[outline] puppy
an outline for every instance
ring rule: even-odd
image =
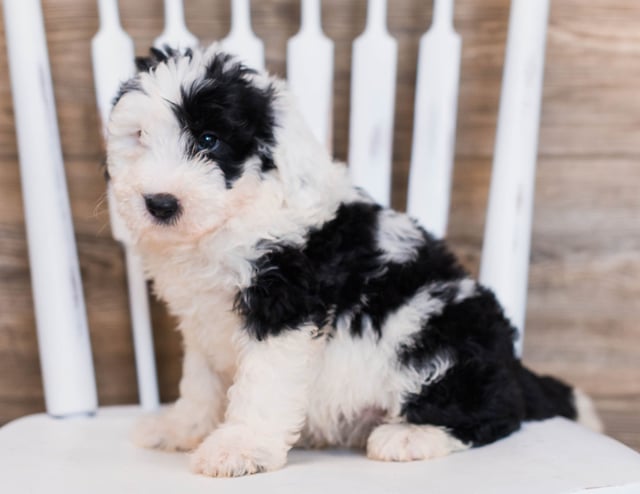
[[[537,376],[523,367],[512,351],[515,333],[492,292],[471,279],[442,242],[435,239],[408,216],[380,206],[350,183],[344,165],[333,162],[322,145],[312,137],[283,81],[252,71],[214,46],[204,50],[152,50],[150,57],[137,60],[139,73],[121,87],[110,118],[107,167],[110,191],[156,291],[179,321],[185,352],[179,400],[167,410],[140,423],[134,435],[139,446],[190,452],[193,471],[210,476],[237,476],[282,468],[291,446],[340,446],[364,448],[369,458],[387,461],[424,460],[491,443],[516,431],[524,420],[538,420],[559,415],[599,427],[590,400],[556,379]]]

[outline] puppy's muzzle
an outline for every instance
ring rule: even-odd
[[[163,193],[151,194],[144,195],[145,204],[148,211],[154,218],[163,223],[168,223],[172,220],[176,219],[180,213],[181,208],[178,200],[174,195]]]

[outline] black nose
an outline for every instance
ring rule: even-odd
[[[145,204],[147,209],[152,216],[161,221],[166,222],[172,218],[176,217],[180,211],[180,205],[178,199],[170,194],[161,193],[157,194],[150,194],[144,195]]]

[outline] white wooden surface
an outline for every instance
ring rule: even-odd
[[[229,52],[239,56],[248,66],[258,70],[264,70],[264,43],[253,32],[251,26],[250,0],[232,0],[231,28],[229,33],[221,42],[222,47]]]
[[[85,306],[61,151],[41,7],[39,0],[5,0],[3,4],[10,73],[20,160],[21,179],[27,230],[31,277],[37,327],[40,358],[47,411],[55,416],[91,412],[98,405]]]
[[[367,8],[367,20],[364,32],[354,41],[352,63],[351,98],[348,163],[350,174],[355,184],[362,187],[379,203],[385,206],[390,206],[392,145],[397,61],[397,43],[389,34],[386,27],[386,0],[369,0]]]
[[[100,26],[98,31],[92,40],[92,47],[93,69],[98,110],[101,118],[103,130],[106,134],[106,127],[114,98],[121,83],[130,78],[134,72],[134,61],[135,53],[133,41],[122,28],[119,18],[117,0],[98,0],[98,7]]]
[[[520,332],[520,338],[516,343],[517,352],[521,354],[525,319],[535,174],[545,53],[546,31],[549,6],[549,0],[512,0],[493,166],[488,209],[480,271],[480,281],[494,290],[506,313]]]
[[[166,44],[173,48],[184,49],[184,48],[195,47],[198,43],[198,39],[186,28],[183,4],[182,0],[164,0],[164,10],[165,16],[164,29],[161,35],[154,40],[154,46],[161,48]]]
[[[189,472],[187,455],[136,449],[127,438],[138,411],[132,407],[101,409],[95,419],[54,420],[42,415],[23,418],[0,429],[0,488],[4,492],[22,492],[36,494],[188,493],[317,494],[337,493],[460,494],[528,494],[607,493],[627,494],[640,492],[640,455],[612,439],[589,431],[565,419],[554,419],[544,422],[526,424],[522,431],[489,446],[423,462],[387,463],[369,460],[360,452],[330,449],[319,451],[291,451],[287,467],[279,471],[234,479],[216,479],[197,476]]]
[[[332,145],[332,102],[334,59],[334,43],[322,33],[321,18],[321,0],[301,0],[301,30],[287,42],[287,77],[289,86],[298,99],[301,111],[316,138],[331,151]]]
[[[449,212],[452,171],[454,160],[456,121],[461,50],[461,38],[454,30],[453,24],[454,12],[454,0],[435,0],[432,27],[420,39],[417,73],[413,134],[407,204],[407,212],[417,218],[426,229],[439,238],[445,237]]]
[[[125,246],[125,260],[127,276],[129,303],[132,325],[132,331],[139,402],[143,409],[148,410],[158,409],[160,402],[150,312],[147,284],[140,257],[130,248]]]
[[[131,313],[136,369],[140,402],[143,408],[150,410],[159,407],[159,397],[147,286],[140,260],[132,249],[128,232],[116,209],[109,190],[107,196],[112,231],[115,239],[122,243],[125,252],[130,313]],[[117,0],[99,0],[100,29],[92,41],[92,53],[95,89],[103,130],[105,134],[112,104],[121,84],[134,74],[134,45],[132,40],[123,30],[119,21]],[[187,39],[175,25],[172,29],[166,28],[162,42],[176,42],[180,39]]]

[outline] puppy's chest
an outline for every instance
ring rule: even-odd
[[[236,363],[236,353],[233,343],[234,336],[242,326],[242,321],[233,308],[235,292],[219,282],[225,275],[218,271],[209,276],[201,270],[178,269],[167,266],[154,277],[156,292],[167,304],[171,313],[178,318],[178,326],[187,345],[195,346],[209,356],[212,365],[218,372],[233,373]]]
[[[210,364],[216,371],[232,376],[235,372],[237,356],[236,348],[234,344],[234,338],[242,326],[242,323],[237,315],[232,309],[232,298],[227,292],[213,292],[205,295],[201,293],[193,298],[194,308],[181,319],[179,326],[184,338],[196,344],[210,359]]]

